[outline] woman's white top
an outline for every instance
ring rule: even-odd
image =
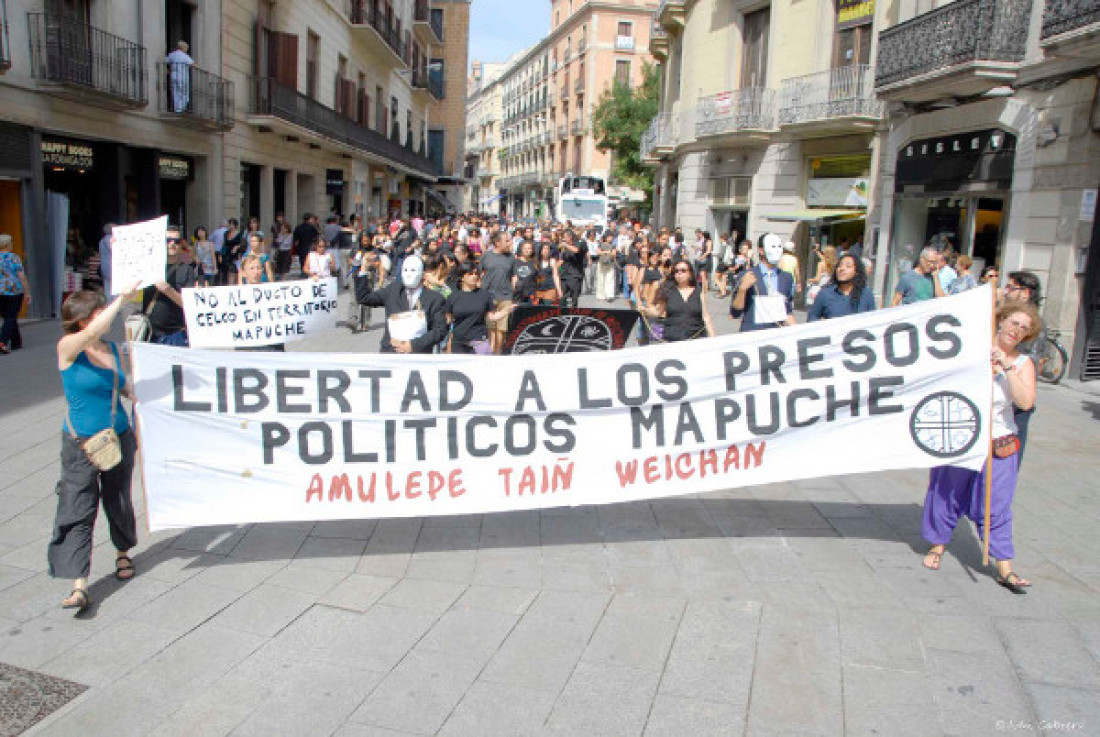
[[[995,439],[1014,434],[1018,431],[1014,418],[1014,407],[1008,383],[1009,379],[1007,371],[994,376],[993,398],[992,435]],[[1018,371],[1025,361],[1029,360],[1026,355],[1020,354],[1013,364],[1014,370]]]

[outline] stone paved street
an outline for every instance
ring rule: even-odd
[[[643,503],[467,517],[254,525],[141,534],[134,581],[117,583],[105,523],[97,527],[91,607],[79,617],[58,608],[70,582],[48,578],[45,554],[55,503],[62,403],[53,347],[58,323],[25,325],[26,349],[0,359],[0,662],[86,685],[87,690],[31,730],[41,735],[529,735],[871,735],[1100,734],[1100,384],[1042,386],[1015,505],[1017,569],[1036,584],[1026,596],[1013,596],[981,569],[977,537],[963,525],[937,573],[921,567],[920,515],[927,473],[916,471],[817,479]],[[343,329],[293,349],[371,352],[381,330],[351,336]],[[720,333],[733,330],[722,305],[712,303]]]

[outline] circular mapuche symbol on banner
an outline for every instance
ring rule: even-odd
[[[526,327],[517,338],[512,350],[514,355],[529,354],[548,354],[569,352],[602,351],[610,350],[613,345],[611,331],[603,321],[586,315],[555,315],[536,322]]]
[[[929,396],[920,402],[911,414],[910,429],[914,442],[924,451],[937,458],[953,458],[963,455],[971,449],[977,440],[981,428],[980,415],[977,407],[970,399],[956,392],[941,392]]]

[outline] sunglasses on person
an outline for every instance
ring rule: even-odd
[[[674,273],[686,273],[690,274],[692,269],[684,267],[674,268]]]

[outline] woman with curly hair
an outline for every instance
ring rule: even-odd
[[[866,272],[862,260],[847,252],[837,261],[827,284],[819,290],[808,314],[808,321],[833,318],[860,313],[874,311],[876,307],[873,291],[867,284]]]

